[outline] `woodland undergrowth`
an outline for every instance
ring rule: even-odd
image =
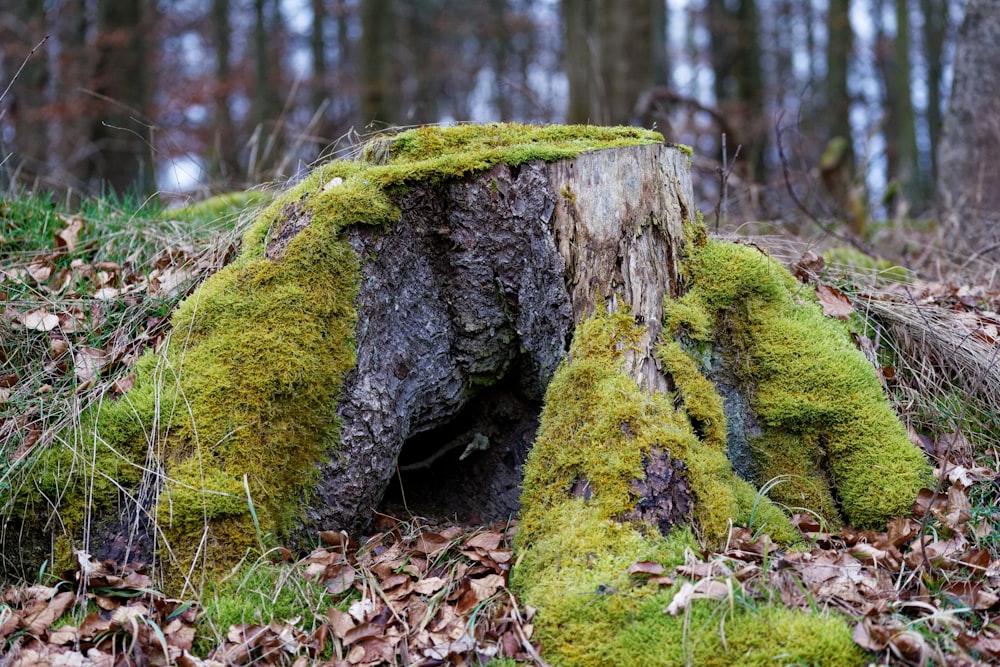
[[[634,563],[628,576],[632,586],[681,585],[672,605],[681,609],[694,598],[718,604],[721,624],[733,604],[753,608],[774,601],[807,610],[833,609],[852,618],[855,642],[881,664],[995,665],[1000,658],[1000,536],[998,524],[1000,452],[1000,291],[989,274],[929,272],[848,252],[770,237],[757,240],[804,281],[814,285],[827,315],[849,321],[857,344],[878,370],[885,389],[916,442],[935,465],[936,487],[922,492],[909,515],[895,518],[882,530],[830,532],[806,514],[792,517],[803,538],[799,548],[783,551],[765,536],[734,527],[724,548],[712,553],[690,548],[682,565],[668,571],[654,563]],[[78,664],[393,664],[544,664],[544,650],[533,638],[533,609],[523,607],[508,585],[514,563],[510,543],[517,525],[460,527],[437,519],[379,517],[372,536],[321,533],[311,554],[296,554],[260,539],[261,550],[247,553],[224,580],[189,600],[172,600],[155,590],[147,573],[128,564],[100,563],[79,551],[76,568],[64,572],[40,571],[34,582],[9,582],[0,599],[0,664],[46,664],[78,654]],[[101,200],[70,210],[50,198],[16,193],[0,202],[0,500],[11,495],[12,485],[29,482],[32,456],[95,401],[112,400],[130,388],[132,363],[144,350],[161,345],[173,307],[196,285],[231,259],[250,217],[239,212],[265,195],[175,211],[158,209],[152,202]]]

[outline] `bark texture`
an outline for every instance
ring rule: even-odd
[[[942,142],[939,148],[939,194],[943,202],[953,212],[952,221],[958,233],[949,235],[956,249],[983,252],[989,247],[996,258],[996,244],[1000,239],[1000,188],[995,187],[1000,179],[1000,98],[997,94],[1000,84],[1000,6],[992,0],[970,0],[961,26],[955,55],[953,89],[944,123]]]
[[[516,512],[521,465],[533,436],[545,388],[566,352],[575,325],[599,303],[613,311],[627,306],[648,329],[636,352],[630,355],[629,372],[646,388],[665,389],[666,381],[653,360],[652,347],[659,333],[664,294],[680,289],[678,266],[683,243],[683,222],[695,212],[685,155],[676,148],[652,145],[582,154],[579,158],[555,163],[533,162],[514,168],[504,165],[465,180],[435,185],[417,185],[398,201],[403,216],[390,230],[359,226],[347,231],[361,262],[361,291],[358,299],[357,366],[346,381],[338,412],[341,422],[341,450],[322,470],[304,527],[362,530],[395,474],[398,461],[418,487],[441,490],[436,503],[471,519],[500,519]]]

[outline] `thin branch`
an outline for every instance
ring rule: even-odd
[[[725,219],[728,223],[728,181],[732,173],[733,168],[742,148],[742,144],[738,144],[731,163],[728,159],[726,141],[727,134],[722,133],[722,167],[717,169],[720,180],[720,198],[717,203],[715,211],[715,231],[718,232],[720,223],[720,219]]]
[[[78,91],[110,104],[126,111],[135,118],[131,119],[142,124],[146,124],[152,127],[152,122],[147,115],[140,110],[119,100],[86,88],[78,87]]]
[[[733,129],[722,114],[716,109],[705,105],[694,98],[683,96],[664,86],[656,86],[645,89],[640,95],[635,106],[634,113],[638,118],[653,111],[657,104],[662,102],[668,105],[679,105],[686,106],[710,116],[717,124],[721,132],[731,137],[737,137],[738,133]]]
[[[851,245],[861,252],[873,257],[879,256],[870,246],[853,234],[844,234],[835,229],[832,223],[822,221],[817,216],[813,214],[801,199],[795,190],[791,179],[789,162],[785,153],[782,138],[781,120],[784,115],[782,111],[778,116],[776,127],[776,142],[782,167],[783,176],[786,189],[796,206],[818,227],[824,232],[842,241]]]
[[[29,60],[42,45],[49,39],[49,35],[45,35],[31,50],[24,59],[18,69],[14,74],[7,86],[1,94],[0,92],[0,102],[5,97],[18,77],[26,66]]]

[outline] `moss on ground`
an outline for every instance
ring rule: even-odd
[[[637,502],[630,481],[643,476],[643,455],[656,444],[688,463],[688,479],[695,498],[699,527],[717,540],[730,520],[748,524],[755,512],[759,528],[790,538],[788,523],[781,512],[734,474],[725,457],[724,420],[719,397],[677,345],[665,344],[660,353],[683,388],[684,408],[675,410],[671,396],[643,392],[622,368],[622,353],[633,345],[639,330],[630,315],[598,313],[577,327],[570,353],[549,385],[538,435],[526,465],[521,520],[515,540],[520,562],[513,572],[514,582],[525,602],[542,610],[536,622],[546,661],[564,667],[582,665],[769,665],[773,664],[864,665],[864,656],[852,642],[849,627],[833,614],[810,614],[784,609],[779,601],[758,605],[737,599],[696,601],[688,612],[675,616],[663,613],[682,584],[659,588],[630,581],[627,570],[635,561],[654,560],[668,568],[683,563],[685,549],[698,547],[690,530],[677,529],[665,538],[654,528],[620,520]],[[590,493],[572,492],[585,479]]]
[[[358,161],[336,161],[320,167],[264,209],[245,235],[240,257],[206,281],[173,315],[170,341],[157,353],[147,353],[136,367],[136,386],[120,400],[106,402],[84,417],[81,427],[64,436],[65,445],[43,452],[19,507],[24,518],[46,513],[50,502],[58,508],[63,554],[81,546],[91,511],[95,517],[127,515],[137,502],[156,518],[159,552],[169,588],[224,570],[260,544],[267,534],[283,535],[292,527],[312,481],[317,461],[335,454],[339,443],[335,403],[345,375],[355,365],[354,334],[359,265],[341,230],[355,224],[390,225],[400,217],[391,197],[412,184],[454,179],[505,163],[573,158],[586,150],[663,142],[659,134],[634,128],[496,125],[420,128],[370,143]],[[310,224],[291,239],[279,260],[264,257],[270,239],[286,219],[304,211],[311,215]]]
[[[853,274],[867,275],[875,279],[876,284],[903,283],[912,283],[915,277],[912,272],[905,268],[888,260],[871,256],[851,247],[837,246],[823,252],[822,257],[826,263],[835,273],[840,270],[845,270]]]
[[[214,196],[204,200],[164,212],[164,217],[183,220],[211,220],[233,216],[237,216],[245,209],[267,203],[271,198],[271,194],[258,190],[250,190],[226,193]]]
[[[840,524],[841,516],[859,528],[883,529],[888,519],[905,514],[920,488],[930,482],[930,468],[924,456],[909,440],[907,433],[888,403],[872,367],[852,343],[844,324],[823,316],[811,288],[796,281],[786,270],[751,246],[711,240],[694,251],[688,262],[693,288],[680,300],[667,302],[665,320],[668,330],[699,342],[721,344],[742,382],[750,389],[753,407],[763,424],[763,434],[753,442],[759,485],[780,477],[770,496],[792,508],[805,508],[821,515],[832,527]]]

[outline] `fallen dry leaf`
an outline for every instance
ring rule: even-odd
[[[840,290],[834,287],[823,284],[819,284],[815,288],[816,295],[822,307],[825,316],[843,320],[847,320],[854,311],[853,305],[849,297]]]
[[[482,601],[495,595],[499,590],[505,586],[505,582],[502,576],[495,574],[491,574],[481,578],[469,580],[471,589],[474,593],[477,601]]]
[[[105,352],[101,349],[90,347],[82,347],[77,349],[73,357],[74,367],[74,374],[77,381],[81,383],[88,382],[96,378],[101,369],[107,364],[107,358]]]
[[[465,542],[465,546],[469,548],[481,549],[487,551],[497,549],[502,541],[502,535],[498,532],[483,532],[477,534],[470,538]]]
[[[31,330],[48,332],[59,326],[60,321],[58,316],[48,312],[45,307],[25,313],[19,314],[14,318],[23,325],[27,329]]]
[[[629,575],[644,575],[655,576],[662,575],[665,571],[664,567],[661,564],[654,561],[638,561],[629,567]]]
[[[76,250],[79,240],[79,236],[85,227],[83,219],[76,217],[66,218],[67,227],[54,235],[54,246],[57,251],[65,253],[71,253]]]
[[[27,623],[25,630],[28,634],[37,636],[46,631],[53,622],[65,613],[65,612],[74,601],[76,597],[74,593],[70,592],[62,592],[56,594],[47,605],[46,605],[35,615],[29,619],[25,619]]]

